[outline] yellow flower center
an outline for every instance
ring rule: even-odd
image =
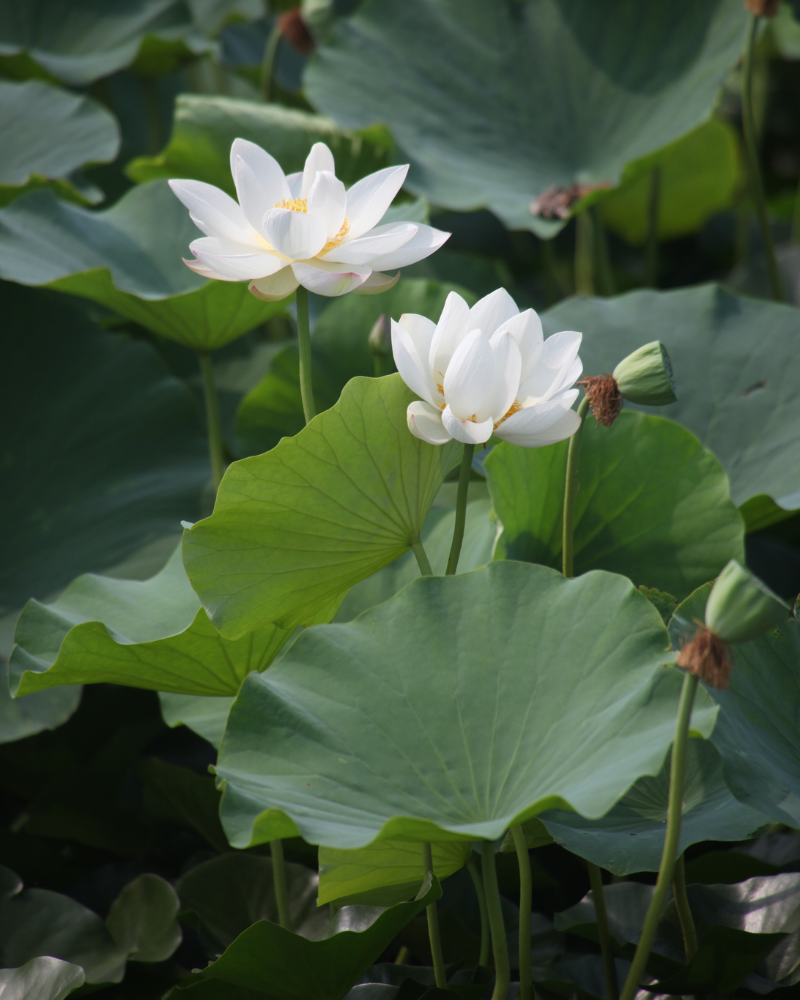
[[[341,227],[336,236],[335,236],[325,244],[319,254],[321,256],[340,245],[348,234],[350,229],[350,220],[346,217]]]
[[[516,397],[511,406],[504,416],[499,421],[494,424],[494,429],[496,429],[506,420],[522,409],[523,406]]]
[[[343,242],[350,230],[350,220],[345,218],[340,229],[336,235],[324,245],[317,256],[322,256],[329,251],[338,247]],[[307,213],[307,199],[298,198],[296,199],[283,199],[275,203],[274,208],[280,208],[294,212]]]
[[[275,203],[274,207],[284,209],[295,212],[307,213],[307,199],[298,199],[283,199]]]

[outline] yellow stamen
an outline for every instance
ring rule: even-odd
[[[499,421],[494,424],[494,429],[496,429],[506,420],[522,409],[523,406],[516,397],[511,406],[504,416]]]
[[[350,220],[346,218],[345,219],[338,233],[330,240],[326,243],[320,252],[320,256],[337,247],[341,244],[347,235],[350,229]]]
[[[275,203],[274,208],[281,208],[295,212],[307,213],[307,199],[283,199]]]

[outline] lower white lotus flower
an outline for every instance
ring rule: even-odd
[[[532,308],[520,313],[510,294],[500,288],[470,307],[455,291],[449,294],[438,324],[418,314],[403,314],[398,322],[392,320],[392,347],[396,365],[403,380],[421,399],[410,404],[406,415],[412,434],[436,446],[453,438],[466,444],[483,445],[493,434],[508,442],[527,447],[544,446],[572,436],[581,420],[571,408],[579,392],[572,387],[583,371],[578,352],[582,334],[569,331],[556,333],[544,341],[541,320]]]
[[[304,171],[286,176],[277,161],[259,146],[238,138],[231,147],[231,168],[239,203],[215,186],[194,180],[170,180],[171,189],[190,211],[192,220],[205,235],[189,245],[196,259],[185,261],[189,267],[205,277],[228,281],[250,280],[250,292],[265,300],[278,300],[290,295],[299,285],[322,296],[339,296],[351,291],[374,294],[394,285],[400,274],[391,277],[381,272],[413,264],[437,250],[451,235],[422,224],[406,222],[379,224],[405,179],[409,165],[389,167],[361,179],[348,190],[336,176],[333,155],[324,143],[315,143],[307,158]]]

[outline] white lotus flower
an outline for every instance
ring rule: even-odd
[[[392,345],[395,362],[402,379],[421,399],[410,404],[407,411],[408,427],[415,436],[438,446],[453,438],[466,444],[483,445],[493,434],[511,443],[527,447],[543,446],[572,436],[581,421],[571,408],[579,392],[571,387],[581,375],[582,365],[577,353],[582,334],[565,330],[544,340],[541,320],[532,308],[520,313],[511,296],[502,287],[480,300],[471,309],[455,291],[449,294],[438,324],[418,314],[403,314],[398,322],[392,321]]]
[[[444,243],[450,235],[423,224],[405,222],[378,225],[407,176],[408,165],[385,168],[360,180],[348,190],[336,176],[333,155],[324,143],[315,143],[307,158],[304,171],[286,176],[274,157],[252,142],[236,138],[231,147],[231,168],[239,203],[215,186],[194,180],[170,180],[170,187],[190,212],[193,222],[206,234],[189,245],[196,259],[184,261],[189,267],[205,277],[228,281],[250,280],[250,292],[265,300],[278,300],[291,294],[299,285],[322,296],[339,296],[351,291],[374,293],[393,286],[400,274],[391,277],[381,272],[409,265],[428,256]]]

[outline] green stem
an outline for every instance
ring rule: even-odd
[[[618,1000],[619,991],[609,922],[604,893],[601,868],[591,862],[587,861],[588,869],[594,904],[606,986],[606,990],[609,1000]]]
[[[215,489],[218,488],[225,470],[223,438],[222,434],[218,396],[215,384],[212,361],[209,352],[197,351],[202,377],[207,424],[207,430],[210,461]]]
[[[659,254],[659,233],[661,190],[661,167],[656,167],[651,171],[648,198],[647,223],[645,258],[645,284],[649,287],[657,288],[658,278]]]
[[[475,448],[475,444],[465,444],[464,447],[458,485],[455,522],[453,537],[446,571],[446,575],[454,575],[456,572],[464,535],[468,492],[473,457]]]
[[[573,575],[573,548],[574,506],[577,483],[577,470],[580,438],[585,420],[589,407],[589,397],[585,395],[578,408],[577,413],[581,420],[580,425],[570,439],[568,448],[564,500],[562,538],[562,571],[564,576],[570,579]]]
[[[487,905],[481,876],[474,862],[470,860],[467,867],[474,884],[479,908],[481,928],[481,939],[479,959],[478,964],[485,968],[488,964],[490,945],[490,934]]]
[[[278,47],[281,38],[277,17],[275,23],[269,36],[265,47],[265,51],[261,67],[260,82],[260,87],[263,97],[264,103],[269,103],[271,94],[271,87],[274,65]]]
[[[593,225],[591,213],[584,211],[575,217],[575,293],[591,296],[595,293],[593,277]]]
[[[425,550],[419,537],[417,537],[411,540],[411,547],[416,559],[422,576],[432,576],[433,572]]]
[[[598,277],[601,294],[607,296],[615,295],[615,286],[611,264],[610,253],[606,231],[601,219],[598,207],[594,205],[589,209],[592,218],[594,245],[595,271]]]
[[[270,844],[273,874],[273,879],[280,926],[291,931],[291,926],[283,846],[281,840],[274,840]]]
[[[493,949],[495,972],[495,983],[491,1000],[506,1000],[510,984],[510,963],[495,863],[494,842],[484,841],[482,845],[482,870]]]
[[[644,973],[666,897],[672,880],[681,824],[687,741],[692,708],[697,687],[697,677],[687,672],[684,677],[679,706],[675,737],[673,742],[666,832],[660,867],[653,895],[645,919],[640,938],[621,996],[621,1000],[632,1000],[638,991],[641,978]]]
[[[676,860],[673,878],[673,890],[684,942],[686,962],[690,962],[697,952],[698,948],[698,940],[689,902],[686,887],[684,857],[682,853]]]
[[[315,409],[312,381],[311,343],[310,336],[308,297],[308,292],[301,284],[296,291],[297,326],[298,330],[300,383],[302,402],[306,425],[315,417]]]
[[[519,944],[520,1000],[533,1000],[533,990],[531,952],[532,881],[530,859],[525,834],[521,825],[517,823],[510,828],[517,854],[520,876]]]
[[[448,988],[442,951],[441,939],[436,902],[435,901],[426,907],[429,937],[434,969],[435,983],[438,988],[446,990]],[[425,873],[433,874],[432,848],[430,843],[422,843],[423,863]]]
[[[749,170],[751,191],[754,199],[758,224],[762,240],[773,298],[777,301],[783,301],[783,296],[780,279],[769,222],[758,154],[758,146],[753,108],[752,90],[755,43],[758,31],[759,17],[752,14],[745,51],[743,70],[742,93],[742,117],[744,138]]]

